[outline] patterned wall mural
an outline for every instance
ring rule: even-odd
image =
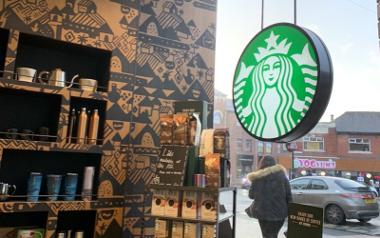
[[[98,196],[105,201],[111,198],[124,197],[124,211],[121,215],[120,208],[110,209],[99,209],[97,219],[96,237],[114,237],[113,229],[123,228],[124,237],[153,237],[153,219],[144,219],[143,213],[149,211],[150,196],[144,186],[152,181],[159,148],[159,113],[173,113],[173,102],[177,100],[204,100],[209,102],[210,116],[212,111],[214,80],[214,63],[216,19],[216,0],[1,0],[0,5],[0,27],[10,30],[5,69],[14,72],[20,32],[39,35],[64,41],[106,50],[112,52],[110,67],[110,78],[106,92],[91,93],[63,88],[49,90],[43,87],[18,86],[23,89],[48,92],[63,95],[64,99],[60,115],[58,144],[52,143],[51,147],[60,150],[70,150],[87,149],[71,144],[65,144],[63,136],[67,131],[71,97],[80,97],[107,101],[102,157]],[[105,210],[113,216],[101,215]],[[10,78],[11,74],[5,73],[4,78]],[[16,87],[9,84],[2,87]],[[0,143],[10,143],[1,139]]]

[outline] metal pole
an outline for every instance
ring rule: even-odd
[[[293,175],[294,165],[294,151],[292,151],[291,154],[291,172],[289,178],[289,179],[293,179]]]
[[[297,25],[297,0],[294,0],[294,24]]]
[[[261,20],[261,30],[263,30],[264,26],[264,0],[262,0],[262,5]]]

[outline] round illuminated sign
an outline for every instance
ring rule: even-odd
[[[318,36],[311,31],[288,23],[281,23],[267,27],[255,36],[246,47],[240,58],[235,72],[233,84],[233,102],[236,114],[240,123],[248,133],[259,140],[275,142],[290,142],[306,134],[316,125],[326,109],[331,94],[333,81],[331,60],[327,48]]]

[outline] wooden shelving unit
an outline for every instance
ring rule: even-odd
[[[191,219],[179,217],[160,216],[156,215],[149,214],[145,214],[145,218],[159,219],[171,221],[175,221],[195,223],[210,225],[216,225],[216,238],[223,238],[228,237],[235,238],[236,232],[236,205],[237,189],[234,187],[212,188],[193,187],[183,186],[170,186],[156,185],[152,184],[147,186],[148,192],[156,190],[171,191],[190,191],[198,193],[209,193],[217,195],[218,202],[216,201],[218,205],[217,219],[213,221],[212,220],[196,219]],[[231,204],[228,204],[230,208],[230,211],[226,210],[224,206],[226,201],[223,201],[222,194],[228,192],[232,193]],[[230,233],[220,233],[221,231],[221,225],[230,224],[230,219],[232,224]],[[228,226],[226,231],[228,232]]]
[[[0,228],[11,225],[16,225],[20,227],[35,227],[45,229],[45,238],[55,237],[57,231],[62,230],[77,229],[86,231],[85,237],[103,237],[98,232],[102,230],[105,234],[114,234],[121,233],[122,228],[112,227],[110,231],[100,229],[109,218],[114,224],[116,219],[121,222],[124,203],[123,189],[104,175],[104,156],[109,156],[110,144],[104,147],[105,131],[107,120],[107,105],[109,101],[109,85],[111,51],[89,47],[35,35],[0,28],[0,114],[4,116],[0,120],[0,182],[17,185],[16,194],[5,201],[0,201],[0,221],[7,220],[11,222],[0,223]],[[63,201],[60,195],[58,201],[48,201],[41,195],[39,202],[26,202],[26,186],[29,172],[42,172],[43,175],[52,174],[79,173],[77,196],[75,201]],[[18,81],[15,73],[16,67],[32,67],[39,71],[61,68],[67,73],[67,81],[76,73],[81,76],[98,80],[98,90],[94,92],[81,90],[78,84],[74,84],[73,88],[53,86],[36,82],[26,82]],[[91,110],[98,109],[100,118],[97,145],[68,143],[66,139],[68,128],[70,111],[73,107],[78,110],[82,107]],[[83,177],[83,170],[85,166],[95,166],[93,197],[92,201],[82,201],[80,196]],[[41,126],[49,127],[48,141],[41,141],[37,135],[26,139],[19,134],[13,134],[16,138],[11,138],[7,128],[31,129],[34,133]],[[11,38],[9,31],[13,33],[12,40],[17,39],[17,48],[14,52],[9,50],[8,42]],[[4,67],[5,61],[9,54],[17,52],[14,63]],[[46,182],[43,178],[40,194],[44,194]],[[114,216],[108,217],[102,213],[106,211]],[[31,218],[37,222],[28,222]],[[22,215],[29,219],[21,219]],[[90,221],[82,222],[85,218]],[[71,224],[70,220],[77,222]],[[118,192],[113,192],[114,187]]]

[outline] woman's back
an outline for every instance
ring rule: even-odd
[[[246,177],[251,181],[251,185],[249,193],[249,197],[254,200],[254,205],[253,209],[254,217],[260,220],[274,221],[286,219],[288,212],[287,208],[288,204],[291,200],[291,193],[290,189],[289,182],[284,171],[284,168],[280,165],[274,165],[251,173]]]

